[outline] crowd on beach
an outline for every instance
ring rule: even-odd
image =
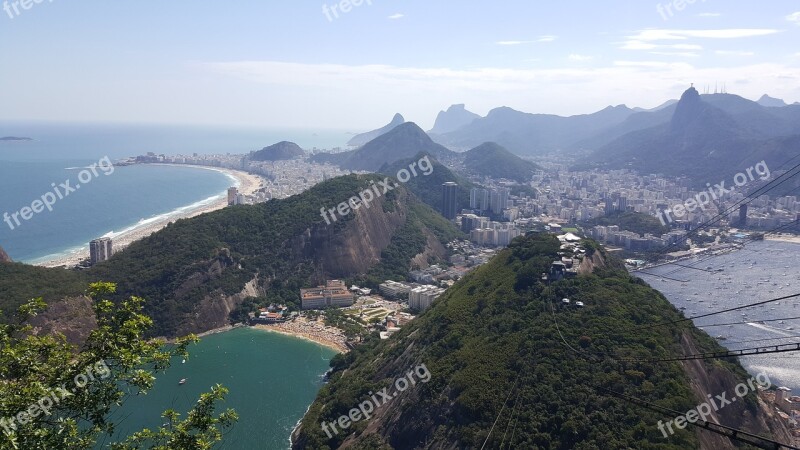
[[[303,338],[331,348],[339,352],[344,353],[348,352],[347,339],[342,330],[334,327],[326,326],[322,320],[313,320],[303,317],[299,317],[293,320],[281,323],[270,325],[255,325],[256,328],[272,331]]]

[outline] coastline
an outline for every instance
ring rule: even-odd
[[[346,338],[341,330],[335,328],[322,325],[318,322],[311,322],[299,319],[295,322],[288,322],[272,325],[266,325],[260,324],[252,326],[251,328],[285,335],[309,341],[331,349],[339,353],[347,353],[351,350],[345,344]]]
[[[786,242],[791,243],[800,244],[800,235],[792,234],[781,233],[779,234],[767,234],[764,239],[768,241],[773,241]]]
[[[133,226],[113,236],[114,251],[118,252],[134,242],[144,238],[164,228],[169,224],[180,219],[191,218],[203,214],[223,209],[227,206],[227,197],[221,194],[219,196],[210,198],[208,203],[200,202],[197,207],[173,214],[165,214],[157,219],[145,224],[140,227]],[[227,175],[240,192],[246,195],[250,195],[259,190],[263,185],[263,177],[238,170],[214,167],[178,164],[152,164],[152,165],[184,167],[216,171]],[[81,261],[89,257],[88,242],[86,247],[59,257],[35,263],[34,265],[49,268],[66,266],[70,267],[78,265]]]

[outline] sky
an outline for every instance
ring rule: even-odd
[[[242,0],[227,2],[204,0],[138,1],[127,0],[0,0],[0,120],[19,120],[226,125],[363,131],[385,125],[396,111],[429,130],[439,111],[460,102],[480,115],[504,105],[524,112],[569,115],[590,113],[611,105],[651,108],[678,96],[693,83],[700,89],[726,86],[727,91],[754,100],[766,93],[792,103],[800,100],[800,2],[793,0],[670,0],[545,1],[535,0],[480,1],[382,0]]]

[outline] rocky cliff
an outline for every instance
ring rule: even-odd
[[[4,248],[0,247],[0,262],[12,262],[11,258],[8,255],[3,249]]]

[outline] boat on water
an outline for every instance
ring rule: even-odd
[[[726,336],[720,335],[716,337],[717,340],[722,341],[726,340],[728,338],[724,337]]]
[[[187,380],[188,379],[184,378],[180,380],[178,384],[180,385],[184,385],[187,381]]]

